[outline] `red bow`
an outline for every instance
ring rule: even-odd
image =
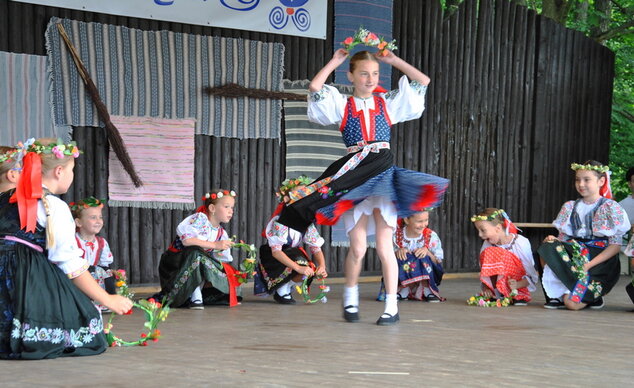
[[[38,201],[42,196],[43,192],[42,187],[42,182],[41,159],[39,155],[33,152],[28,152],[23,159],[23,170],[16,186],[16,190],[10,199],[10,203],[17,203],[20,217],[20,227],[28,232],[35,232],[37,220],[37,207]]]

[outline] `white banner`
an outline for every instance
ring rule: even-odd
[[[218,27],[326,39],[327,13],[327,0],[322,0],[12,0],[19,2],[36,4],[116,15]]]

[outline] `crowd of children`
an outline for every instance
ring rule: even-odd
[[[383,273],[383,283],[379,297],[386,305],[376,324],[393,325],[399,321],[397,300],[444,302],[439,289],[443,276],[443,248],[438,234],[429,228],[429,210],[440,205],[448,183],[446,179],[394,166],[389,140],[391,124],[418,118],[423,114],[428,77],[389,51],[356,53],[351,59],[348,76],[355,89],[349,98],[324,83],[329,75],[348,57],[348,51],[340,49],[310,83],[308,117],[322,125],[339,124],[349,154],[331,164],[316,180],[303,177],[284,181],[277,194],[280,203],[262,232],[266,242],[260,247],[254,282],[255,295],[272,295],[277,304],[294,305],[294,287],[315,277],[329,276],[321,246],[325,243],[314,224],[332,225],[341,221],[351,243],[344,263],[345,281],[342,302],[342,317],[349,322],[360,321],[358,281],[369,235],[374,235]],[[30,140],[15,147],[0,147],[0,358],[34,359],[97,354],[106,350],[102,312],[124,313],[132,308],[132,301],[116,294],[111,267],[114,259],[106,240],[98,235],[104,226],[102,211],[105,202],[92,196],[67,205],[59,198],[72,184],[75,159],[80,154],[75,144],[64,144],[55,139]],[[625,234],[633,232],[625,210],[634,208],[634,179],[631,169],[627,176],[633,195],[620,204],[610,199],[607,167],[593,161],[572,165],[579,199],[565,203],[553,223],[560,235],[547,237],[538,249],[539,259],[535,264],[530,243],[519,232],[504,209],[488,208],[470,218],[483,242],[479,255],[481,296],[492,300],[508,298],[513,305],[527,305],[540,280],[537,269],[543,269],[541,284],[547,296],[546,308],[602,308],[603,298],[614,286],[620,273],[618,255]],[[178,225],[173,241],[161,257],[158,269],[162,291],[155,296],[178,308],[203,309],[205,305],[222,304],[235,307],[242,299],[231,252],[234,242],[222,226],[233,217],[236,193],[226,189],[212,189],[204,195],[202,205]],[[390,64],[403,73],[398,89],[389,92],[377,90],[379,62]]]

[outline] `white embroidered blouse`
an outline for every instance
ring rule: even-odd
[[[623,208],[615,200],[607,199],[602,205],[597,208],[592,220],[592,235],[601,238],[607,238],[610,245],[614,244],[621,245],[623,236],[631,227],[628,217]],[[587,234],[588,225],[583,224],[586,215],[595,208],[595,204],[587,204],[580,200],[577,206],[577,212],[582,223],[582,228],[574,234],[571,219],[575,201],[567,201],[562,207],[552,225],[559,230],[559,239],[566,241],[576,237],[580,237]]]
[[[388,115],[392,124],[420,118],[425,108],[425,96],[427,87],[415,81],[410,83],[406,76],[402,76],[399,81],[399,88],[386,93],[380,94],[386,101]],[[308,106],[308,117],[310,121],[324,125],[338,124],[342,122],[345,109],[349,96],[341,94],[335,87],[325,84],[321,90],[310,95]],[[354,97],[356,106],[359,111],[363,110],[366,124],[370,122],[370,110],[374,109],[374,100],[370,98],[366,99]]]
[[[229,237],[227,233],[224,229],[214,227],[210,222],[206,214],[198,212],[187,217],[178,225],[176,230],[177,234],[182,241],[192,238],[196,238],[205,241],[210,241],[229,240]],[[211,250],[213,257],[222,262],[232,262],[233,259],[229,248],[223,251]],[[220,231],[222,231],[220,235],[218,235]]]
[[[266,237],[269,245],[273,252],[281,250],[283,245],[290,243],[290,246],[294,247],[298,247],[305,243],[309,248],[311,255],[321,251],[321,247],[324,243],[324,239],[319,234],[313,223],[307,229],[306,233],[303,235],[298,231],[290,228],[277,222],[279,216],[275,216],[268,222],[266,229]]]

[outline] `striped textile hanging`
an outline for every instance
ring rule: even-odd
[[[145,31],[119,26],[52,18],[46,32],[46,37],[56,125],[101,126],[97,113],[55,25],[61,22],[79,53],[110,113],[122,116],[145,116],[176,119],[192,117],[196,119],[196,134],[238,138],[279,138],[281,122],[281,100],[244,98],[225,98],[209,96],[203,89],[208,86],[219,86],[229,83],[236,83],[244,87],[280,91],[282,86],[284,47],[281,43],[265,43],[251,40],[195,35],[165,31]]]

